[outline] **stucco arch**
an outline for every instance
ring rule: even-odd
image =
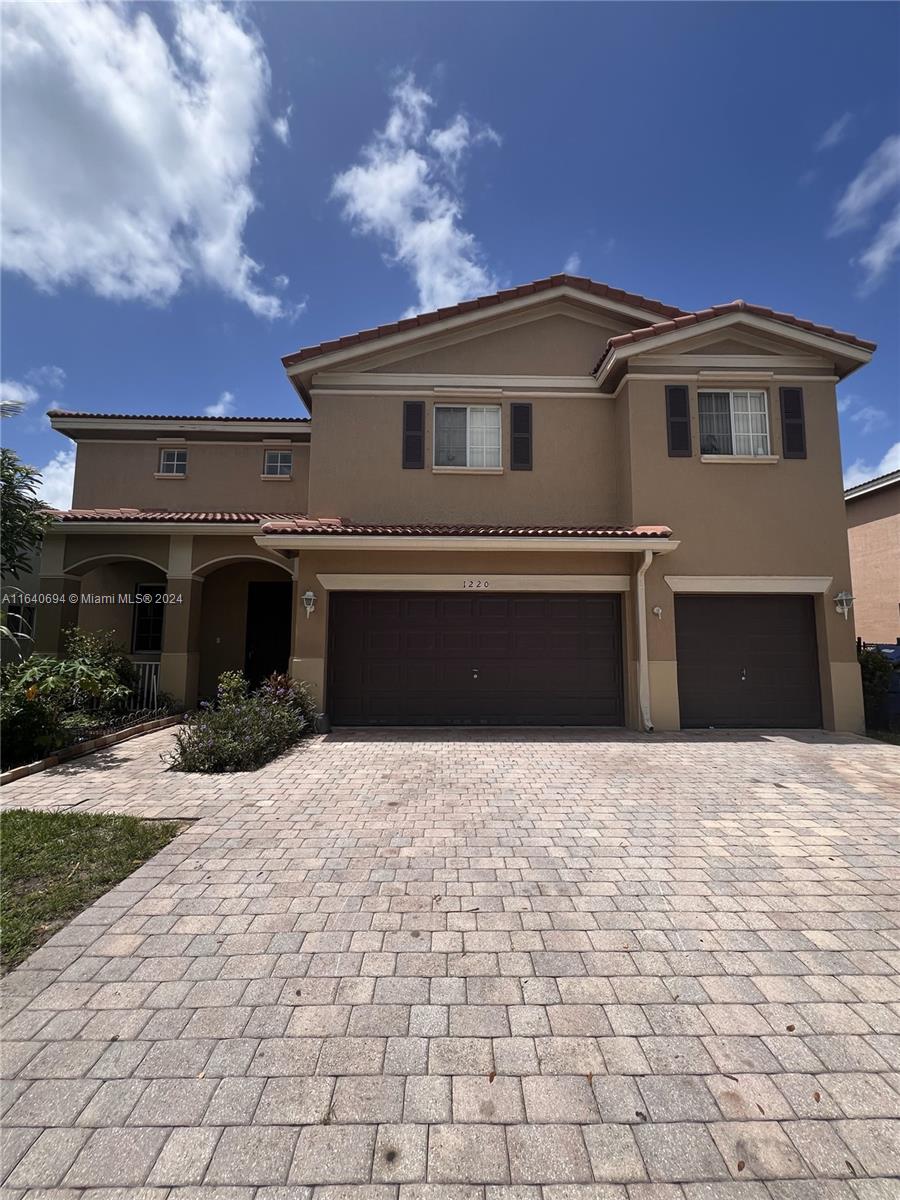
[[[194,565],[193,574],[195,578],[205,579],[212,573],[228,566],[244,562],[263,564],[276,567],[286,573],[289,577],[293,577],[293,571],[290,563],[285,560],[263,554],[243,553],[239,552],[225,555],[205,561],[200,565]]]
[[[165,571],[162,565],[145,556],[125,553],[112,552],[110,553],[93,555],[66,566],[66,573],[81,578],[93,571],[122,562],[132,562],[142,564],[165,576]]]

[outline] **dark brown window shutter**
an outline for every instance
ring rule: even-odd
[[[403,408],[403,459],[402,464],[404,469],[424,469],[425,417],[425,401],[405,401]]]
[[[689,395],[688,387],[681,385],[668,385],[666,389],[666,410],[668,441],[668,453],[670,457],[691,457],[692,453]]]
[[[806,449],[803,389],[799,387],[782,387],[780,391],[782,426],[783,458],[802,459],[807,458]]]
[[[511,446],[510,466],[511,470],[531,470],[533,465],[532,438],[532,403],[512,403],[510,407]]]

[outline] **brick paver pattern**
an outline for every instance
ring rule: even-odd
[[[7,786],[2,804],[194,819],[170,845],[56,935],[3,983],[3,1200],[8,1200],[602,1200],[894,1200],[900,1189],[900,751],[874,742],[828,734],[640,735],[552,731],[352,731],[316,738],[256,774],[219,777],[174,775],[160,761],[173,732],[154,734]]]

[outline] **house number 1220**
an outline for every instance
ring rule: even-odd
[[[484,589],[489,587],[489,581],[485,579],[463,579],[463,588],[466,589],[473,588]]]

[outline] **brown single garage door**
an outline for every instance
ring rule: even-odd
[[[621,726],[623,720],[620,598],[614,594],[500,594],[388,593],[333,593],[330,604],[328,711],[335,725],[526,724]]]
[[[813,597],[802,595],[678,595],[675,604],[680,714],[682,727],[820,728],[822,724]]]

